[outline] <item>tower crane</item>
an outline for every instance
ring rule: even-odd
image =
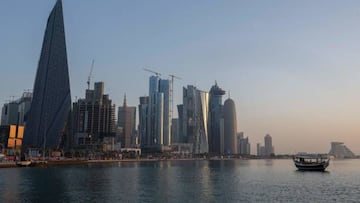
[[[88,87],[88,91],[90,88],[90,84],[93,70],[94,66],[94,58],[92,61],[91,68],[88,78],[87,83]]]
[[[145,68],[142,69],[145,71],[147,71],[152,73],[156,75],[157,76],[161,76],[161,74],[155,71]]]

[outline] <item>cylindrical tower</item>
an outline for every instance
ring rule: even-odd
[[[233,100],[229,98],[225,101],[224,106],[224,153],[227,154],[237,154],[237,148],[236,146],[237,142],[236,138],[237,128],[237,124],[236,113],[235,104]]]

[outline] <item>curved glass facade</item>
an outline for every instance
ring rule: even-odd
[[[183,134],[187,143],[193,143],[193,154],[201,154],[209,152],[208,141],[208,127],[207,129],[209,106],[209,93],[201,91],[197,89],[194,86],[188,85],[187,88],[183,87],[183,107],[182,120]]]
[[[41,147],[45,144],[46,147],[54,148],[58,148],[62,140],[70,111],[71,105],[70,87],[69,80],[67,57],[66,48],[62,4],[61,0],[58,0],[51,12],[48,19],[42,46],[41,54],[36,75],[33,93],[33,97],[26,125],[25,134],[23,144],[23,149],[30,147]]]

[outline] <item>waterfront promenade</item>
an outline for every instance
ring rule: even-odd
[[[188,161],[201,160],[205,160],[202,158],[192,158],[172,159],[156,159],[140,158],[138,159],[96,159],[92,160],[84,159],[72,159],[52,160],[47,160],[45,164],[43,163],[45,162],[33,162],[32,166],[34,167],[41,166],[51,166],[70,165],[80,165],[85,164],[106,163],[127,162],[145,162],[166,161]],[[14,161],[2,161],[4,162],[0,162],[0,168],[6,168],[17,167],[16,162]],[[224,160],[229,159],[234,159],[232,158],[224,158]]]

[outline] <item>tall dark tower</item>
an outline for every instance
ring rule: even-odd
[[[24,139],[23,142],[23,149],[30,147],[42,148],[44,145],[48,148],[58,148],[67,131],[67,123],[71,106],[71,102],[69,78],[64,27],[62,4],[61,0],[57,0],[57,1],[49,16],[44,36],[40,58],[36,75],[31,106],[27,120]]]
[[[223,117],[223,112],[222,97],[225,93],[225,91],[220,88],[215,81],[215,85],[212,86],[209,93],[210,94],[209,105],[209,114],[208,125],[209,131],[208,129],[209,135],[209,152],[212,153],[216,154],[220,154],[222,153],[221,149],[223,132],[221,126],[221,120]]]
[[[227,154],[236,154],[237,152],[237,147],[236,149],[237,141],[236,137],[237,131],[237,124],[236,113],[235,104],[233,100],[229,98],[225,101],[224,106],[224,152]]]

